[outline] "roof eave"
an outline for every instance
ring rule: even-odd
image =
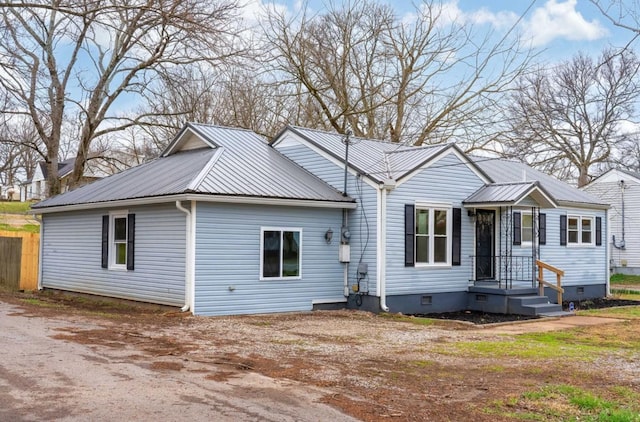
[[[285,198],[252,196],[230,195],[200,194],[194,193],[182,193],[162,196],[157,196],[106,201],[35,208],[30,209],[32,214],[44,214],[62,212],[79,211],[121,207],[128,207],[146,205],[152,205],[172,202],[177,201],[192,201],[245,204],[262,205],[291,206],[322,208],[355,209],[357,205],[353,199],[343,201],[329,200]]]

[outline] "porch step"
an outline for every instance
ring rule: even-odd
[[[562,306],[558,304],[550,303],[548,297],[544,296],[529,295],[525,296],[513,296],[508,298],[508,313],[514,314],[542,316],[552,314],[550,313],[562,312]]]

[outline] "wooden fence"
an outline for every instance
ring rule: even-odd
[[[37,286],[39,263],[39,249],[40,235],[36,233],[0,231],[0,284],[12,288],[23,290],[36,290]]]

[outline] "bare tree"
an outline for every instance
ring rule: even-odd
[[[635,35],[634,39],[640,36],[640,0],[590,0],[600,11],[601,13],[615,25],[633,32]]]
[[[551,69],[540,69],[522,78],[518,83],[518,90],[513,94],[508,113],[511,119],[511,138],[504,140],[508,153],[565,180],[576,179],[579,187],[586,185],[591,179],[594,166],[612,161],[612,153],[621,140],[620,126],[633,117],[640,88],[639,74],[640,60],[630,51],[617,51],[606,49],[596,61],[583,54],[579,54]]]
[[[297,95],[305,117],[320,116],[322,121],[315,126],[326,125],[342,134],[350,126],[356,135],[417,144],[443,142],[463,133],[470,142],[487,138],[494,105],[526,67],[531,57],[529,51],[523,51],[515,34],[511,31],[501,37],[491,32],[485,32],[467,23],[449,21],[439,3],[428,1],[417,6],[409,18],[397,16],[390,7],[367,0],[346,2],[344,7],[331,3],[327,12],[312,15],[305,6],[299,15],[290,17],[275,10],[270,11],[265,25],[266,41],[266,56],[277,79],[289,84],[291,95]]]
[[[107,0],[56,0],[32,2],[0,1],[0,29],[3,41],[0,45],[0,86],[10,95],[11,103],[1,111],[7,114],[29,116],[42,141],[48,169],[49,194],[57,194],[60,188],[57,172],[61,141],[66,135],[65,126],[70,124],[78,128],[77,151],[74,170],[70,181],[72,185],[80,181],[93,139],[145,122],[145,114],[132,114],[129,105],[143,98],[147,87],[160,74],[174,67],[201,61],[217,61],[234,54],[236,32],[233,19],[237,6],[234,0],[201,1],[195,0],[141,0],[133,1]]]

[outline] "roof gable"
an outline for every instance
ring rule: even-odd
[[[454,153],[480,177],[486,183],[492,180],[479,168],[453,143],[422,146],[418,147],[384,141],[354,137],[350,137],[348,161],[348,165],[354,172],[362,175],[376,183],[384,183],[390,180],[404,182],[416,175],[420,170],[450,153]],[[334,132],[329,132],[292,126],[284,128],[270,143],[276,147],[284,147],[297,143],[305,143],[321,153],[337,165],[344,165],[346,151],[345,136]]]
[[[485,206],[517,206],[522,203],[525,199],[530,198],[541,208],[556,208],[557,205],[553,198],[543,189],[537,181],[527,182],[503,183],[485,185],[463,201],[464,205],[470,207]]]

